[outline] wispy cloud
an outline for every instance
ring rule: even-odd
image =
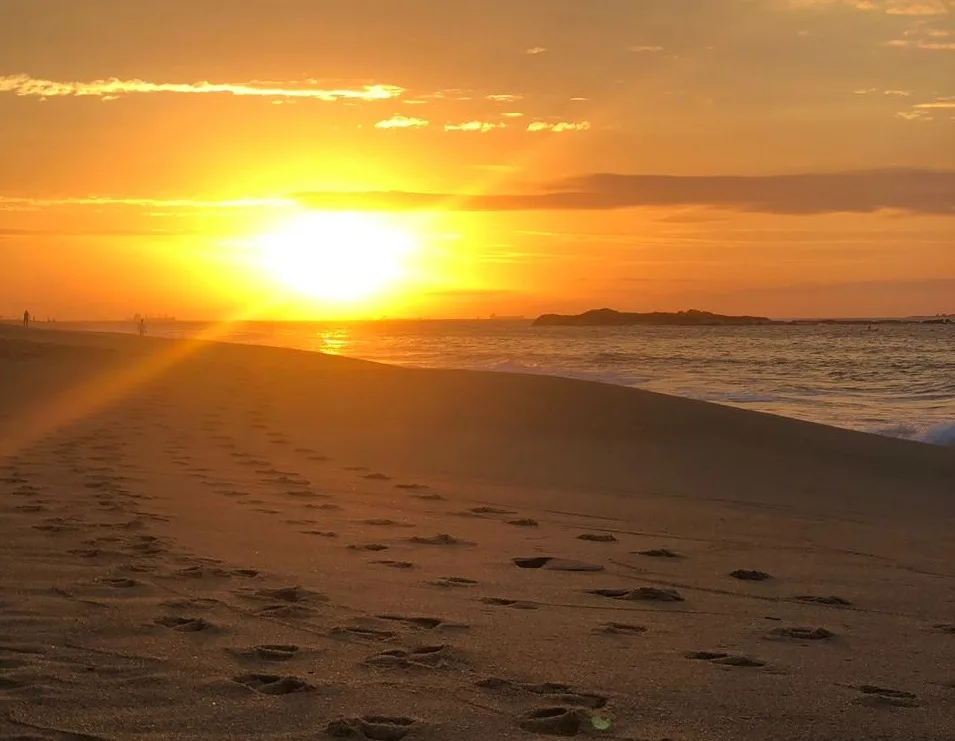
[[[898,48],[916,49],[936,51],[955,51],[955,41],[933,41],[925,39],[893,39],[884,44],[889,47]]]
[[[663,47],[659,46],[651,45],[635,45],[628,47],[628,51],[635,53],[654,53],[663,51]]]
[[[947,2],[944,0],[893,0],[890,2],[886,3],[885,12],[892,15],[923,16],[927,16],[944,15],[950,12]]]
[[[162,94],[207,95],[214,94],[238,96],[289,99],[304,99],[332,102],[343,100],[377,101],[400,97],[406,91],[399,86],[382,84],[368,85],[352,88],[328,88],[320,86],[316,80],[292,83],[217,83],[206,81],[187,83],[160,83],[137,79],[124,80],[115,78],[89,81],[58,81],[36,78],[23,74],[0,77],[0,93],[11,93],[18,96],[46,98],[59,97],[97,97],[103,99],[114,99],[120,96],[138,94]]]
[[[911,95],[911,91],[903,90],[880,90],[876,88],[868,88],[866,89],[858,89],[853,92],[857,95],[867,95],[871,94],[888,96],[907,97]]]
[[[54,198],[0,196],[0,210],[30,210],[47,207],[92,206],[109,206],[147,208],[212,209],[242,209],[288,207],[297,205],[297,201],[291,198],[256,198],[221,200],[181,198],[175,199],[122,197],[108,196],[52,197]]]
[[[955,170],[890,169],[852,172],[769,176],[673,176],[606,174],[587,175],[551,183],[541,192],[525,194],[466,194],[398,192],[343,193],[339,192],[306,193],[294,197],[315,208],[379,210],[439,210],[445,208],[467,211],[611,210],[644,207],[700,206],[729,210],[796,215],[835,213],[870,213],[882,210],[894,210],[913,213],[955,216]]]
[[[863,11],[881,12],[891,15],[916,16],[938,16],[950,13],[949,0],[790,0],[789,5],[796,8],[822,7],[826,6],[839,7],[848,7]]]
[[[551,123],[537,121],[539,122],[533,122],[527,126],[527,131],[532,133],[543,132],[549,132],[558,133],[586,131],[592,128],[592,124],[588,121],[576,122],[563,122]]]
[[[450,132],[468,132],[485,133],[506,128],[506,124],[474,120],[458,124],[445,124],[444,130]]]
[[[955,109],[955,97],[951,97],[947,98],[941,98],[934,101],[919,104],[913,107],[917,109]]]
[[[934,119],[927,112],[920,110],[913,110],[911,111],[902,111],[895,114],[897,118],[909,121],[930,121]]]
[[[529,55],[536,55],[544,53],[548,51],[546,47],[536,46],[525,50],[525,53]]]
[[[421,118],[402,116],[404,115],[397,115],[388,119],[379,121],[375,124],[375,128],[382,129],[418,129],[428,127],[430,123],[429,121]]]

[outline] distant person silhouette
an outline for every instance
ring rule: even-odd
[[[29,327],[30,319],[30,314],[28,310],[25,310],[23,316],[23,326],[25,329]]]
[[[140,318],[138,330],[140,336],[145,336],[146,332],[145,320],[142,318]]]

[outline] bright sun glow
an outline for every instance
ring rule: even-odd
[[[313,298],[342,302],[364,299],[378,293],[401,278],[404,273],[404,258],[417,248],[416,240],[409,232],[387,223],[375,214],[344,212],[311,212],[294,216],[275,231],[262,235],[258,241],[263,267],[289,288]]]

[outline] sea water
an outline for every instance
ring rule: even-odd
[[[206,337],[235,342],[286,347],[344,355],[403,366],[468,369],[563,376],[644,389],[837,426],[955,447],[955,325],[918,324],[826,325],[742,327],[534,327],[530,321],[406,321],[335,323],[243,323],[231,324],[169,323],[148,325],[150,335],[168,337]],[[63,328],[137,332],[135,324],[59,324]]]

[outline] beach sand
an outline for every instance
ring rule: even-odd
[[[0,741],[80,741],[138,739],[326,739],[487,741],[555,736],[660,741],[955,739],[955,453],[950,449],[868,435],[629,389],[556,378],[396,368],[292,350],[0,327]]]

